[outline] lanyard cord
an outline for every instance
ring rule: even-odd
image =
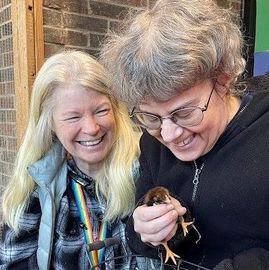
[[[73,179],[72,180],[72,189],[74,193],[75,197],[76,204],[77,204],[81,221],[84,225],[83,231],[86,244],[88,245],[92,244],[95,240],[94,241],[94,236],[93,229],[90,222],[90,216],[83,191],[82,186]],[[105,248],[103,248],[98,250],[87,251],[88,256],[90,263],[92,267],[96,266],[104,260],[105,250]],[[108,223],[106,222],[101,223],[101,224],[98,236],[98,240],[101,241],[105,240],[107,235]]]

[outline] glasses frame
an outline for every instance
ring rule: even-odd
[[[211,98],[217,82],[218,81],[214,80],[212,89],[211,89],[209,97],[204,107],[195,106],[183,107],[176,110],[170,114],[166,116],[161,117],[161,116],[152,113],[137,111],[135,111],[136,107],[134,107],[129,115],[129,117],[133,120],[135,116],[138,114],[148,115],[151,116],[156,117],[156,119],[159,119],[160,123],[160,127],[156,128],[150,128],[145,125],[144,125],[138,121],[134,121],[142,127],[146,129],[153,130],[159,130],[161,127],[163,123],[163,120],[168,119],[172,120],[171,121],[179,126],[184,127],[190,127],[199,125],[202,121],[204,116],[204,112],[208,109]],[[200,122],[196,124],[192,125],[183,125],[179,124],[173,120],[173,115],[178,112],[184,109],[191,109],[192,107],[195,111],[197,109],[201,110],[202,114],[202,117]]]

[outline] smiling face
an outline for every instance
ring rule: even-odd
[[[85,87],[70,84],[56,88],[54,98],[56,102],[53,113],[53,129],[61,143],[74,159],[79,169],[88,175],[99,170],[102,163],[110,151],[115,140],[116,129],[116,125],[111,103],[108,97],[96,91],[83,88]]]
[[[234,97],[228,97],[222,86],[219,86],[223,91],[218,91],[217,83],[214,91],[213,91],[208,108],[204,113],[203,121],[198,125],[191,127],[182,127],[174,123],[169,119],[163,119],[161,127],[159,130],[147,130],[150,134],[159,140],[163,144],[170,149],[173,154],[179,159],[183,161],[192,161],[209,152],[213,147],[234,115],[235,115],[240,105],[240,101]],[[139,106],[139,110],[145,112],[152,113],[159,116],[164,117],[170,114],[180,108],[192,106],[197,106],[203,108],[207,102],[213,86],[212,80],[206,80],[164,102],[157,101],[150,97],[146,97],[143,103]]]

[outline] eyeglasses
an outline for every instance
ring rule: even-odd
[[[195,106],[185,107],[179,109],[173,112],[169,115],[164,117],[159,116],[151,113],[135,111],[135,106],[132,110],[130,116],[133,121],[142,127],[151,130],[156,130],[160,129],[164,119],[170,119],[174,123],[183,127],[192,127],[198,125],[203,121],[204,113],[208,108],[209,103],[216,84],[215,80],[207,102],[203,108]]]

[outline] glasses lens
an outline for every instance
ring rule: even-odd
[[[198,107],[189,107],[187,108],[183,108],[173,113],[171,119],[172,119],[174,123],[178,124],[178,125],[187,127],[194,126],[200,124],[203,118],[203,114],[202,110]]]
[[[146,128],[151,129],[159,129],[161,125],[161,123],[160,119],[156,116],[150,114],[144,113],[135,113],[134,115],[133,113],[134,120],[139,124]]]

